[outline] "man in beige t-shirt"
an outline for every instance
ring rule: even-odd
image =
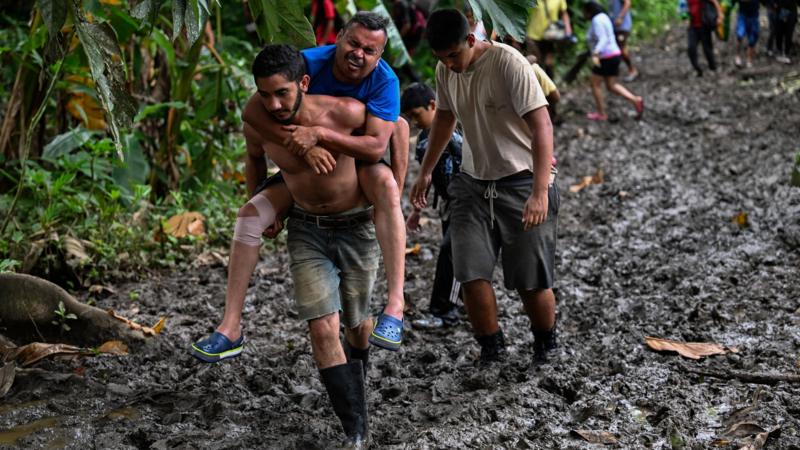
[[[487,364],[505,357],[504,335],[498,325],[496,299],[491,283],[494,265],[502,252],[505,287],[518,290],[534,331],[534,360],[541,363],[555,346],[555,298],[553,294],[557,214],[560,201],[552,176],[553,135],[545,97],[527,60],[513,48],[496,42],[479,41],[471,34],[465,17],[455,8],[435,11],[427,23],[427,37],[432,51],[440,61],[437,67],[437,107],[421,172],[411,192],[412,204],[424,208],[433,169],[459,120],[464,130],[464,145],[462,149],[462,173],[453,178],[448,190],[452,200],[451,227],[455,278],[462,284],[466,309],[481,349],[481,363]]]

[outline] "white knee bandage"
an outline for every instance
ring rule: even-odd
[[[276,214],[274,208],[269,200],[263,195],[257,194],[247,203],[255,208],[257,212],[258,216],[243,216],[237,217],[234,233],[233,240],[237,241],[249,246],[259,246],[261,242],[261,238],[262,234],[266,228],[274,223]]]

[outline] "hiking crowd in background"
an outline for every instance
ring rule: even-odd
[[[424,39],[437,61],[434,87],[415,81],[401,93],[399,76],[381,57],[389,37],[387,17],[361,11],[344,24],[332,0],[313,0],[311,17],[318,47],[299,51],[281,44],[266,46],[252,64],[256,90],[243,112],[248,153],[246,175],[251,198],[239,211],[232,240],[224,318],[212,334],[191,345],[196,358],[211,363],[239,355],[246,344],[240,323],[246,290],[258,257],[262,236],[275,237],[287,216],[287,242],[298,318],[308,323],[313,359],[352,449],[364,447],[369,432],[365,390],[370,344],[396,352],[403,344],[405,231],[417,232],[430,189],[441,221],[442,237],[427,312],[410,322],[416,328],[429,329],[460,325],[465,313],[480,349],[479,368],[505,359],[506,346],[492,280],[496,264],[501,261],[505,288],[517,291],[532,332],[533,365],[544,364],[556,354],[555,256],[559,205],[552,123],[559,123],[556,107],[561,95],[556,83],[556,58],[562,49],[576,44],[567,0],[540,0],[531,11],[525,41],[489,33],[471,10],[442,9],[429,13],[412,1],[392,0],[391,17],[410,55],[416,53]],[[625,63],[624,83],[648,75],[636,65],[628,43],[633,27],[632,0],[609,0],[606,5],[589,0],[579,3],[587,25],[585,58],[591,65],[590,85],[597,109],[586,116],[591,121],[606,121],[609,117],[601,86],[631,103],[636,121],[643,117],[645,101],[620,83],[620,67]],[[735,66],[752,68],[758,54],[760,5],[758,0],[682,0],[678,6],[688,19],[688,55],[698,76],[703,74],[696,51],[701,43],[711,72],[718,70],[711,35],[724,33],[729,12],[737,6]],[[770,28],[767,52],[788,65],[799,0],[767,0]],[[406,118],[417,130],[415,157],[421,168],[409,195],[413,209],[404,221],[400,200],[408,162],[409,128]],[[381,253],[389,288],[384,308],[374,323],[368,310]],[[278,166],[280,173],[267,177],[265,156]]]

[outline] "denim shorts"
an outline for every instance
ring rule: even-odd
[[[380,260],[380,251],[375,235],[374,225],[371,220],[345,228],[319,228],[316,224],[289,217],[287,227],[287,245],[290,258],[290,268],[294,283],[295,301],[300,320],[309,320],[342,311],[341,321],[347,328],[354,328],[369,316],[369,304]],[[354,210],[343,214],[358,212]]]
[[[748,40],[748,45],[753,48],[757,43],[759,36],[759,16],[750,17],[740,14],[737,16],[736,31],[737,38],[740,40],[746,36]]]
[[[501,253],[505,288],[523,290],[546,289],[553,287],[555,279],[554,273],[557,221],[560,199],[555,182],[548,189],[548,214],[545,222],[525,231],[522,222],[523,209],[532,189],[532,176],[494,181],[494,196],[490,190],[491,182],[477,180],[464,173],[455,176],[448,189],[452,204],[451,208],[450,227],[455,278],[462,283],[477,280],[491,280],[497,260]],[[491,204],[488,197],[493,197]]]

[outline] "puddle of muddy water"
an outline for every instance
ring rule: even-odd
[[[56,427],[62,419],[61,417],[46,417],[27,424],[17,426],[8,430],[0,431],[0,445],[15,445],[18,440],[31,435],[41,430]]]

